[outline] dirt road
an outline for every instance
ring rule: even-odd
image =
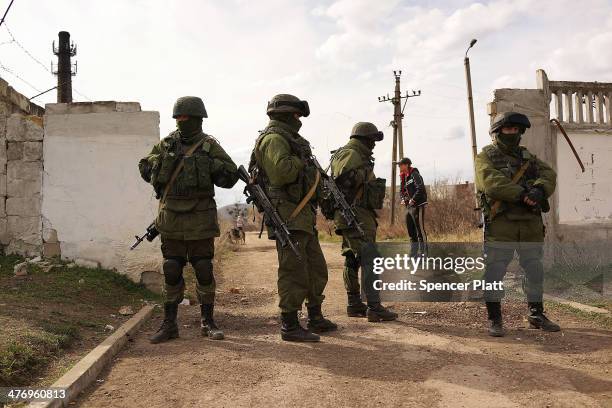
[[[275,285],[276,253],[271,242],[250,234],[245,245],[225,261],[219,274],[218,321],[226,333],[226,341],[211,341],[200,336],[198,325],[199,307],[180,307],[181,338],[158,346],[149,344],[146,338],[159,326],[159,318],[151,322],[117,359],[96,384],[82,396],[77,405],[84,407],[303,407],[361,407],[608,407],[612,406],[612,333],[561,309],[552,308],[550,315],[564,326],[563,332],[550,334],[524,329],[524,304],[505,305],[508,335],[500,339],[485,335],[484,311],[480,304],[396,304],[401,320],[389,323],[369,323],[363,319],[350,319],[344,314],[345,296],[342,281],[342,260],[338,244],[323,244],[330,271],[325,311],[341,328],[318,344],[298,344],[281,342],[278,331]],[[230,293],[230,288],[238,288],[240,293]]]

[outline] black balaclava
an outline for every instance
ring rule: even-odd
[[[192,143],[197,135],[199,135],[202,131],[202,126],[203,118],[190,116],[189,118],[183,121],[177,121],[177,127],[180,133],[180,138],[181,142],[188,144]]]
[[[277,112],[275,113],[270,113],[269,115],[270,119],[279,121],[284,123],[288,125],[296,132],[298,132],[302,125],[302,123],[299,119],[294,116],[294,113],[288,112]]]
[[[525,130],[520,127],[517,133],[506,134],[502,133],[500,128],[495,134],[495,138],[498,144],[499,144],[504,148],[508,150],[513,151],[517,149],[521,140],[521,138]]]

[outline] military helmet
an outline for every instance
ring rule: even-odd
[[[494,134],[502,128],[506,126],[516,126],[520,128],[522,133],[524,130],[531,127],[528,117],[523,114],[515,112],[503,112],[505,113],[500,113],[495,116],[491,125],[489,133]]]
[[[278,94],[273,97],[267,104],[267,114],[274,113],[282,113],[287,112],[294,113],[298,113],[304,117],[308,117],[310,113],[308,102],[300,99],[293,95],[287,94]]]
[[[382,141],[384,136],[382,131],[379,131],[375,125],[369,122],[357,122],[353,127],[351,133],[351,137],[362,137],[370,139],[376,141]]]
[[[208,118],[207,113],[203,102],[201,98],[193,96],[185,96],[177,99],[174,105],[173,110],[173,118],[176,118],[178,116],[184,115],[203,118]]]

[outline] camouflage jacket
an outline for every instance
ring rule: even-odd
[[[487,146],[477,155],[475,163],[476,173],[476,187],[480,196],[481,204],[486,217],[490,217],[490,208],[496,200],[502,202],[496,215],[504,213],[508,219],[525,220],[541,217],[539,208],[529,208],[520,202],[520,195],[527,189],[533,186],[539,186],[543,189],[546,200],[553,194],[556,187],[556,173],[550,166],[532,154],[522,145],[512,152],[499,146],[496,142]],[[525,162],[529,162],[526,172],[516,184],[511,181],[513,177]]]
[[[170,189],[165,202],[160,205],[156,225],[162,236],[169,239],[191,240],[202,239],[219,236],[220,232],[217,217],[214,186],[230,188],[238,181],[237,167],[215,138],[203,133],[192,142],[196,143],[204,139],[201,146],[190,156],[184,156],[185,152],[193,145],[183,145],[180,141],[180,132],[174,131],[154,147],[149,155],[140,160],[139,167],[143,179],[153,185],[158,199],[162,198],[163,192],[176,166],[183,160],[185,165]]]
[[[359,140],[352,138],[345,146],[337,150],[333,155],[331,159],[331,173],[338,186],[344,194],[349,204],[355,203],[356,215],[364,230],[375,231],[378,225],[376,220],[377,215],[372,206],[368,204],[368,183],[376,179],[373,171],[374,163],[371,150]],[[336,231],[341,231],[348,228],[346,222],[339,211],[336,211],[334,220]]]
[[[306,161],[311,154],[310,143],[298,134],[291,126],[281,121],[272,120],[256,141],[254,152],[254,157],[258,167],[263,174],[261,175],[271,202],[275,205],[282,219],[286,222],[290,230],[298,230],[315,234],[317,198],[320,191],[320,181],[315,194],[294,218],[290,219],[290,216],[315,182],[317,169]]]

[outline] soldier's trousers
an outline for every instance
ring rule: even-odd
[[[411,243],[411,251],[410,255],[413,257],[420,253],[427,253],[427,234],[425,228],[425,209],[426,205],[422,205],[420,206],[407,206],[406,217],[406,224]]]
[[[297,258],[295,254],[289,246],[282,248],[277,240],[278,268],[278,281],[279,307],[284,314],[300,310],[305,300],[307,307],[321,305],[324,299],[323,293],[328,280],[328,271],[326,261],[322,252],[317,235],[301,231],[291,231],[292,237],[297,246],[301,259]]]
[[[363,287],[367,301],[372,302],[380,302],[380,293],[373,289],[373,282],[375,277],[372,271],[373,260],[375,249],[373,245],[376,241],[376,230],[366,230],[363,238],[355,229],[347,229],[342,231],[342,254],[345,258],[343,274],[344,285],[347,293],[353,294],[357,294],[361,293],[361,287],[360,282],[363,283]],[[359,270],[361,265],[366,265],[367,269],[361,271],[361,281],[359,278]],[[364,248],[368,245],[367,259],[364,259]]]
[[[485,283],[502,282],[508,266],[516,252],[519,258],[519,262],[524,271],[523,284],[523,289],[527,297],[527,302],[542,302],[544,271],[542,261],[543,250],[544,228],[541,218],[535,218],[527,220],[511,220],[504,213],[487,224],[485,232],[485,252],[486,258]],[[486,302],[500,302],[504,295],[504,290],[485,290],[484,295]]]
[[[183,299],[184,295],[185,283],[183,277],[183,269],[187,262],[190,262],[195,271],[196,279],[196,290],[198,301],[202,304],[210,304],[214,303],[216,285],[213,273],[214,242],[214,238],[203,239],[199,240],[183,240],[167,239],[163,237],[161,239],[162,243],[161,248],[164,259],[164,265],[163,265],[165,284],[166,301],[180,303]]]

